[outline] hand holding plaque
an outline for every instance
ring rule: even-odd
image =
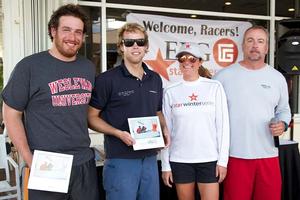
[[[153,116],[149,117],[128,118],[129,127],[131,136],[135,139],[136,143],[133,145],[133,149],[136,150],[147,149],[160,148],[164,147],[164,141],[160,124],[159,119],[157,116]]]

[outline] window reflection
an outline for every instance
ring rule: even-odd
[[[187,1],[177,0],[169,1],[153,0],[149,1],[133,0],[107,0],[107,2],[112,3],[128,4],[146,6],[162,7],[169,8],[189,9],[194,10],[212,11],[217,12],[225,12],[245,14],[264,15],[268,15],[268,10],[269,0],[213,0],[215,1],[207,0],[191,0]],[[227,5],[229,1],[230,5]]]
[[[197,10],[205,11],[224,12],[224,16],[228,13],[251,14],[264,16],[269,14],[271,0],[217,0],[213,3],[209,0],[191,0],[187,1],[175,0],[171,3],[168,1],[154,0],[150,1],[132,0],[106,0],[107,3],[125,4],[129,5],[148,6]],[[112,8],[107,8],[106,22],[107,28],[106,37],[107,52],[106,54],[107,64],[106,68],[109,69],[121,63],[121,58],[118,54],[116,49],[117,31],[126,21],[126,15],[129,13],[133,13],[150,14],[167,16],[185,18],[193,17],[188,14],[157,12],[145,10],[137,10],[129,9],[131,10]],[[101,66],[101,7],[82,6],[86,11],[88,13],[91,20],[90,26],[87,32],[84,44],[79,53],[90,59],[95,63],[98,73],[102,72],[103,70]],[[296,0],[275,0],[276,10],[275,16],[290,17],[294,17],[296,11],[288,11],[289,8],[293,8],[297,9]],[[270,21],[266,20],[241,19],[236,18],[194,15],[193,18],[198,19],[233,20],[246,21],[269,28]],[[101,2],[101,0],[94,0],[94,2]],[[83,0],[78,2],[84,2]],[[119,5],[113,5],[117,7]]]

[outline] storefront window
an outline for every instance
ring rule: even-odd
[[[101,28],[100,30],[101,24],[101,17],[101,9],[98,7],[93,7],[81,6],[84,10],[89,16],[90,21],[89,24],[86,35],[84,43],[82,47],[79,52],[82,55],[89,59],[95,64],[97,73],[101,73],[101,50],[100,52],[101,46],[100,47],[101,41]]]
[[[191,0],[187,1],[177,0],[169,1],[153,0],[149,1],[133,0],[107,0],[107,2],[112,3],[128,4],[144,6],[149,6],[169,8],[187,9],[194,10],[212,11],[217,12],[221,12],[238,13],[243,14],[264,15],[268,15],[268,10],[269,0],[217,0],[213,1],[207,0]]]
[[[80,53],[84,55],[93,61],[97,67],[97,73],[102,72],[120,64],[122,58],[118,55],[116,46],[118,29],[126,22],[126,17],[130,14],[141,14],[158,15],[185,19],[216,20],[241,21],[263,26],[270,30],[270,20],[267,20],[265,16],[269,15],[270,4],[272,0],[230,0],[226,1],[217,0],[213,3],[207,0],[193,0],[182,2],[184,1],[175,0],[171,3],[167,1],[155,0],[150,1],[124,0],[106,0],[106,37],[105,41],[106,45],[106,60],[102,61],[101,36],[101,8],[96,5],[93,7],[89,6],[85,6],[85,1],[79,1],[87,11],[89,13],[92,20],[92,25],[85,44]],[[197,15],[192,16],[186,9],[194,11]],[[126,4],[127,9],[119,9],[118,7],[124,6]],[[216,14],[204,11],[220,12],[220,14]],[[106,67],[101,67],[101,63],[106,64]],[[150,10],[147,6],[156,7]],[[177,12],[172,8],[181,9]],[[270,57],[267,57],[267,62],[270,62]],[[247,14],[255,15],[255,17],[248,16]],[[276,8],[281,5],[276,4]],[[275,52],[272,48],[270,52]],[[287,0],[291,2],[295,0]],[[279,1],[275,3],[283,3]],[[271,58],[273,60],[272,55]]]
[[[276,16],[289,17],[295,17],[295,13],[297,8],[296,1],[300,1],[298,0],[286,0],[284,1],[280,0],[276,0],[275,5],[276,8],[275,13]],[[298,4],[300,4],[299,2]]]
[[[268,25],[266,20],[253,20],[237,18],[223,17],[201,16],[197,19],[194,19],[189,16],[184,14],[180,15],[173,13],[167,13],[132,10],[130,11],[122,9],[107,9],[107,17],[115,17],[121,21],[137,22],[145,27],[149,36],[149,51],[144,58],[144,62],[152,69],[161,75],[165,87],[166,86],[181,79],[181,75],[176,58],[176,52],[183,42],[195,42],[201,45],[204,55],[203,59],[204,61],[203,65],[213,74],[226,67],[243,59],[243,55],[241,46],[244,31],[253,24],[261,25],[267,28]],[[120,55],[115,61],[121,61]],[[116,49],[111,49],[111,51],[116,51]],[[224,47],[227,50],[220,49]],[[111,32],[107,32],[111,35]]]

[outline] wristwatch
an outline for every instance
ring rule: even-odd
[[[288,125],[285,121],[281,121],[283,122],[285,127],[284,132],[287,131],[289,126]]]

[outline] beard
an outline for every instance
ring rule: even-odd
[[[64,43],[65,42],[58,39],[57,39],[55,40],[54,41],[55,45],[59,53],[65,57],[70,58],[71,58],[77,55],[77,53],[80,48],[82,44],[78,41],[75,42],[76,45],[73,47],[68,47],[66,43],[65,45]]]
[[[262,59],[262,56],[258,55],[260,56],[249,56],[248,59],[252,61],[258,61]]]
[[[263,56],[262,55],[259,51],[251,51],[250,55],[248,55],[248,59],[252,61],[257,61],[261,60]]]

